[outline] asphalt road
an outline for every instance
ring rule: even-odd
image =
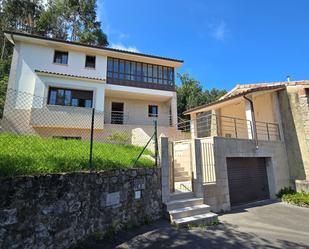
[[[234,249],[250,248],[254,249],[265,248],[278,248],[282,249],[293,248],[309,249],[309,208],[296,207],[282,203],[265,202],[251,206],[244,206],[236,209],[219,217],[220,224],[209,228],[177,229],[171,226],[167,221],[163,220],[158,221],[150,225],[119,233],[112,238],[103,240],[97,240],[91,239],[78,248],[88,249],[119,248],[134,249],[153,248],[157,249],[162,248],[179,248],[183,249],[216,248]]]

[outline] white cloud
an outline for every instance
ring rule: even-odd
[[[226,37],[226,31],[227,33],[226,27],[226,23],[223,21],[222,21],[217,25],[211,25],[213,26],[212,29],[212,35],[215,39],[220,41],[224,41]]]
[[[124,44],[120,43],[112,43],[110,47],[116,49],[117,49],[133,52],[138,52],[136,53],[141,52],[134,46],[125,46]]]
[[[97,11],[98,9],[97,16],[98,20],[102,22],[103,26],[103,31],[107,34],[109,42],[110,42],[110,47],[113,48],[127,51],[136,52],[141,52],[134,46],[128,46],[123,44],[128,43],[126,40],[129,40],[130,36],[129,34],[121,31],[114,28],[109,20],[107,12],[105,8],[106,1],[101,0],[97,2]]]

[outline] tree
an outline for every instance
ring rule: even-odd
[[[77,41],[83,43],[100,46],[107,46],[108,44],[107,36],[103,31],[101,27],[101,22],[97,21],[96,8],[97,10],[96,0],[49,0],[47,4],[47,8],[43,10],[37,23],[36,29],[37,33],[51,37],[64,39],[72,41]]]
[[[186,73],[182,74],[177,75],[181,81],[181,85],[176,87],[177,95],[177,101],[178,105],[177,107],[178,111],[178,115],[184,119],[183,112],[187,110],[204,104],[210,103],[216,100],[225,94],[227,90],[222,90],[214,88],[210,90],[203,91],[203,89],[199,81],[192,78]]]

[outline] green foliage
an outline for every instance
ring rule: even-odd
[[[69,172],[83,170],[89,170],[89,141],[75,140],[68,140],[48,138],[43,138],[35,136],[26,136],[14,135],[3,132],[0,136],[0,176],[32,175],[48,173]],[[98,142],[94,142],[93,147],[93,166],[95,170],[104,170],[122,168],[130,168],[143,148],[131,145],[107,144]],[[138,167],[149,167],[153,166],[152,160],[145,158],[139,158]]]
[[[130,134],[126,132],[115,132],[113,133],[109,136],[106,138],[109,140],[119,144],[125,144],[129,141],[130,137]]]
[[[46,5],[40,0],[24,1],[26,0],[2,0],[1,17],[2,30],[7,30],[5,29],[24,31],[36,34],[52,37],[71,40],[99,46],[108,46],[107,36],[104,33],[101,27],[101,22],[98,21],[96,11],[97,9],[96,0],[48,0]]]
[[[3,111],[5,102],[5,98],[7,87],[9,76],[9,68],[11,60],[11,57],[8,57],[10,58],[4,60],[0,60],[0,118],[2,118]]]
[[[277,197],[281,199],[283,195],[292,194],[296,193],[297,192],[290,187],[285,187],[281,189],[276,195]]]
[[[225,94],[227,90],[220,90],[215,88],[208,90],[203,91],[203,89],[199,81],[192,78],[186,73],[184,74],[177,74],[181,81],[181,85],[176,87],[177,93],[178,115],[183,117],[183,112],[189,109],[205,104],[210,103],[216,100]]]
[[[283,194],[281,198],[283,202],[284,201],[298,206],[306,207],[309,207],[309,193],[302,192],[298,193],[299,192],[295,192],[293,193],[287,194]]]

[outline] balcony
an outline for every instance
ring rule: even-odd
[[[111,111],[113,112],[105,112],[104,119],[105,124],[126,125],[132,125],[149,126],[153,126],[155,120],[157,121],[157,125],[160,126],[167,127],[171,127],[172,125],[172,117],[169,115],[160,115],[156,117],[150,117],[141,115],[138,113],[132,113],[116,111]]]
[[[257,121],[254,123],[249,120],[238,118],[226,116],[221,116],[213,114],[209,114],[192,120],[184,120],[178,123],[178,129],[183,132],[191,132],[191,136],[198,138],[203,138],[215,136],[228,138],[245,139],[253,139],[271,141],[281,141],[279,126],[277,123]]]
[[[48,105],[42,108],[32,108],[30,116],[30,125],[37,127],[48,127],[84,129],[91,129],[92,113],[92,109],[88,108],[65,106]],[[96,111],[95,114],[94,125],[94,129],[103,129],[104,123],[104,116],[103,112]]]

